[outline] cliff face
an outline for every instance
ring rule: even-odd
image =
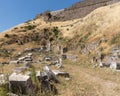
[[[53,18],[50,20],[54,21],[61,20],[62,21],[75,19],[79,18],[83,18],[84,17],[90,13],[97,8],[108,5],[115,3],[120,1],[120,0],[85,0],[81,2],[79,2],[64,10],[57,13],[58,14],[53,14]],[[58,18],[55,18],[56,17]]]

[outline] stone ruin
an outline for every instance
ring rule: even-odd
[[[27,55],[20,57],[16,60],[10,61],[9,64],[16,64],[23,63],[25,68],[29,67],[32,62],[33,62],[32,53],[28,53]]]
[[[35,96],[35,92],[34,94],[35,89],[35,85],[34,85],[30,75],[32,73],[30,72],[29,71],[23,74],[24,73],[21,73],[23,69],[22,68],[20,72],[14,72],[10,75],[9,76],[8,80],[9,82],[9,86],[10,94],[16,94],[16,96],[19,95],[24,95]],[[52,82],[57,83],[59,83],[60,82],[57,77],[60,76],[64,77],[66,79],[64,80],[69,80],[70,78],[69,73],[62,71],[57,70],[53,70],[49,69],[49,67],[48,66],[44,66],[42,71],[36,71],[36,77],[39,82],[38,86],[40,86],[40,92],[43,93],[47,92],[51,93],[52,92],[53,94],[57,94],[58,92],[58,91],[55,86]],[[12,96],[14,95],[9,95]]]
[[[30,67],[31,62],[32,63],[35,64],[35,60],[37,59],[33,58],[33,53],[31,52],[39,52],[39,49],[26,49],[23,51],[27,51],[24,53],[27,55],[21,56],[24,55],[20,53],[20,56],[16,57],[16,60],[13,60],[8,63],[11,64],[21,64],[25,65],[22,67],[18,67],[14,68],[12,74],[11,73],[8,77],[7,83],[9,83],[9,88],[10,92],[9,93],[8,92],[9,96],[18,96],[22,94],[22,95],[26,95],[35,96],[35,92],[34,94],[35,89],[35,85],[34,85],[31,77],[31,73],[32,72],[28,71]],[[61,68],[63,67],[62,60],[63,60],[61,56],[60,54],[60,56],[56,55],[47,55],[43,58],[44,59],[38,62],[40,63],[36,62],[39,64],[42,64],[42,62],[46,61],[50,62],[50,65],[46,64],[44,65],[49,65],[42,68],[44,69],[36,72],[36,77],[39,82],[39,85],[38,85],[41,89],[40,88],[40,92],[51,92],[49,93],[53,92],[51,93],[56,94],[58,93],[58,89],[57,91],[55,84],[54,86],[53,82],[56,83],[60,83],[59,78],[58,80],[58,76],[61,76],[65,78],[65,80],[69,80],[70,78],[69,73],[64,71],[57,70],[53,70],[49,69],[50,68],[48,66],[52,65],[53,65],[57,68]],[[51,51],[51,46],[49,42],[48,47],[45,48],[46,52],[46,53]],[[65,51],[67,50],[66,48],[63,50],[61,51]],[[1,82],[3,82],[3,81],[0,77]],[[71,57],[70,57],[71,59],[73,58]],[[33,51],[30,50],[35,50]],[[74,56],[73,57],[74,59]]]
[[[51,43],[50,42],[44,46],[42,46],[35,48],[25,48],[24,51],[25,53],[30,52],[48,52],[52,51],[51,47]]]
[[[31,76],[21,74],[19,73],[20,74],[14,73],[12,73],[9,77],[9,88],[10,92],[14,93],[15,94],[22,95],[20,94],[29,95],[31,96],[32,93],[33,95],[34,96],[33,92],[34,94],[34,87],[32,83],[32,81],[30,77]]]
[[[91,62],[93,62],[95,66],[104,67],[109,67],[114,70],[120,70],[120,46],[116,46],[112,48],[110,52],[109,56],[103,57],[103,59],[101,55],[97,57],[93,57],[93,61]],[[105,58],[107,61],[105,62],[101,61]]]
[[[46,61],[50,63],[49,66],[53,65],[57,67],[58,68],[62,68],[63,66],[62,62],[62,58],[59,56],[45,56],[43,59],[43,61]]]

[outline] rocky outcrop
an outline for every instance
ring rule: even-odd
[[[50,12],[48,16],[48,14],[45,15],[44,13],[43,15],[45,18],[45,20],[50,21],[63,21],[75,19],[79,18],[83,18],[84,17],[90,13],[94,10],[100,7],[109,5],[120,1],[120,0],[84,0],[81,2],[77,2],[79,3],[74,4],[70,7],[63,10],[56,12],[56,10],[54,15],[54,12],[51,12],[51,15]],[[35,16],[38,17],[39,17],[39,15]],[[41,17],[41,14],[40,15]]]

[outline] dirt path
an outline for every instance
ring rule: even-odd
[[[93,96],[120,96],[120,84],[118,84],[115,82],[108,80],[102,79],[104,78],[99,77],[96,75],[91,75],[91,72],[83,68],[79,68],[78,66],[69,65],[69,67],[67,64],[66,68],[68,71],[69,69],[69,71],[73,77],[75,81],[78,81],[78,85],[81,81],[84,82],[85,85],[90,84],[91,88],[95,89],[94,90],[88,89],[91,91],[95,92],[95,94]],[[87,94],[89,95],[80,95],[83,96],[90,96],[92,95]],[[79,87],[81,87],[80,85]],[[77,96],[76,94],[75,96]],[[87,92],[87,89],[86,90]]]

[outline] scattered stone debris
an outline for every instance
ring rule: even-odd
[[[77,55],[67,55],[67,59],[74,61],[77,61],[77,57],[78,59]]]
[[[28,53],[26,56],[20,57],[16,60],[11,61],[8,63],[13,64],[26,63],[26,62],[29,63],[27,62],[31,63],[33,61],[32,57],[32,53]]]
[[[107,56],[105,57],[101,55],[97,57],[93,57],[92,59],[92,63],[93,63],[95,68],[96,66],[103,67],[108,67],[114,70],[120,70],[120,47],[118,46],[116,47],[114,47],[112,48],[110,53],[109,56]],[[106,62],[103,62],[104,57],[106,59]],[[99,51],[99,53],[100,53],[100,52]]]
[[[50,65],[49,63],[49,66],[54,65],[58,68],[62,68],[63,67],[62,63],[62,59],[60,58],[56,59],[58,60],[52,60]]]
[[[54,65],[58,68],[61,68],[62,66],[62,64],[58,62],[59,63],[57,63]]]
[[[62,60],[63,60],[67,59],[67,55],[64,54],[61,56]]]
[[[48,42],[47,46],[43,46],[36,48],[28,48],[24,49],[24,52],[50,52],[51,50],[51,44],[49,43]]]
[[[44,57],[44,60],[47,61],[51,61],[53,59],[49,57]]]
[[[31,96],[35,96],[35,93],[34,93],[36,85],[34,84],[33,83],[31,75],[32,73],[29,71],[27,71],[31,68],[30,65],[33,64],[41,64],[45,62],[45,65],[49,65],[47,66],[44,66],[42,70],[36,72],[36,77],[39,82],[39,85],[38,85],[41,89],[40,88],[41,93],[50,93],[54,94],[54,95],[58,93],[58,91],[55,86],[55,82],[56,83],[60,84],[58,83],[60,82],[57,77],[60,76],[65,78],[65,80],[70,80],[69,73],[63,71],[55,70],[51,70],[48,66],[52,65],[56,66],[57,68],[61,68],[63,67],[62,60],[67,59],[74,60],[72,61],[76,60],[77,56],[69,55],[63,55],[63,51],[64,51],[66,52],[67,50],[65,47],[64,50],[61,48],[60,50],[62,54],[57,55],[49,54],[50,55],[44,54],[47,56],[40,55],[42,56],[40,62],[38,58],[33,57],[33,52],[43,52],[47,53],[51,51],[52,51],[51,46],[51,44],[50,43],[45,46],[41,46],[40,48],[26,48],[23,53],[21,53],[15,58],[8,62],[10,64],[19,64],[21,66],[22,63],[23,67],[17,67],[13,69],[13,73],[9,75],[7,79],[8,79],[10,93],[7,94],[10,96],[21,96],[26,95]],[[4,75],[0,75],[0,84],[5,83],[3,76]],[[2,62],[5,64],[6,64],[6,62]],[[39,61],[36,61],[37,60]]]

